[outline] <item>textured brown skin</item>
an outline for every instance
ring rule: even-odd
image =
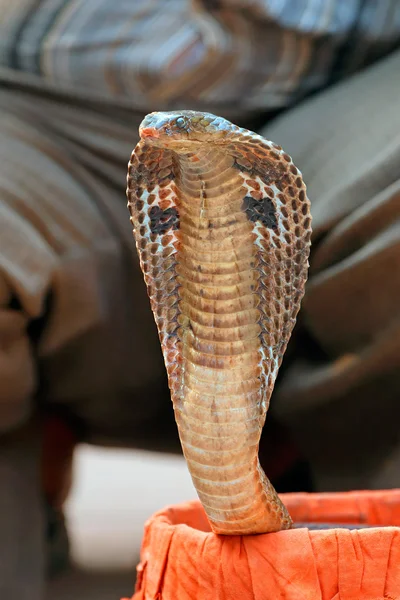
[[[195,486],[214,532],[221,534],[256,534],[290,528],[292,522],[288,513],[260,466],[258,459],[258,446],[276,376],[299,310],[307,275],[311,228],[309,204],[301,174],[281,148],[257,135],[210,114],[191,111],[153,113],[147,116],[140,128],[141,140],[134,150],[129,164],[127,196],[138,252],[158,330],[167,371],[175,415],[184,454]]]

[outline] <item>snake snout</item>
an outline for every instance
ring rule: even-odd
[[[145,127],[140,130],[140,136],[143,138],[158,138],[160,137],[159,132],[156,128],[152,127]]]

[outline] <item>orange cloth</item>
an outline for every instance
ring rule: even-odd
[[[310,530],[304,528],[256,536],[218,536],[211,533],[204,511],[197,501],[166,508],[152,517],[146,524],[135,594],[131,600],[390,600],[400,600],[400,490],[318,494],[289,494],[281,496],[295,521],[362,523],[372,525],[391,526],[353,530],[342,529]]]

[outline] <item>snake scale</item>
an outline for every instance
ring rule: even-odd
[[[253,534],[291,528],[291,518],[258,462],[258,446],[276,377],[299,310],[307,276],[311,234],[310,207],[301,173],[281,147],[218,116],[194,111],[150,113],[139,128],[140,140],[133,152],[128,167],[127,197],[138,253],[160,338],[180,440],[192,479],[213,531],[219,534]]]

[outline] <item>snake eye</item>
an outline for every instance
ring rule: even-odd
[[[177,126],[177,127],[181,128],[185,128],[186,122],[184,118],[182,117],[178,117],[175,122]]]

